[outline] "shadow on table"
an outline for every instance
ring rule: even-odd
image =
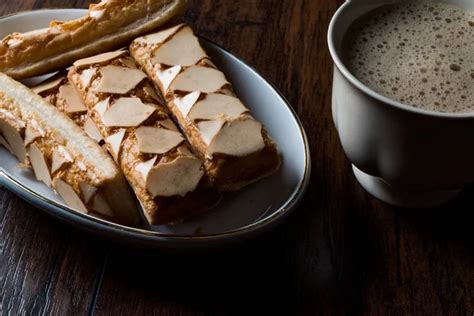
[[[287,260],[297,260],[288,257],[287,250],[268,245],[271,243],[280,243],[272,234],[252,242],[222,250],[189,254],[161,253],[137,250],[129,250],[123,255],[119,249],[115,249],[109,258],[99,303],[112,297],[112,301],[119,302],[125,300],[138,309],[159,306],[162,312],[169,306],[176,313],[176,304],[181,309],[192,311],[214,312],[219,314],[230,311],[243,312],[251,310],[255,312],[275,312],[280,308],[288,308],[288,302],[283,302],[294,297],[286,297],[289,289],[295,289],[292,278],[293,271],[288,270],[292,264]]]
[[[433,286],[443,288],[445,282],[460,282],[473,262],[471,237],[474,203],[473,189],[468,189],[455,201],[438,208],[418,210],[389,207],[367,196],[358,194],[360,200],[351,199],[350,193],[344,199],[324,198],[324,194],[308,195],[305,209],[298,212],[282,227],[255,240],[227,248],[189,254],[174,254],[151,251],[126,249],[114,245],[108,259],[97,305],[99,309],[143,313],[172,311],[226,314],[231,311],[236,314],[272,314],[367,312],[370,306],[386,306],[378,311],[404,312],[409,308],[422,312],[431,311],[438,306],[432,302],[440,302],[448,306],[457,301],[463,302],[466,297],[447,287],[445,298],[438,298]],[[423,306],[424,299],[435,305]],[[470,281],[466,280],[462,286],[470,285]],[[441,277],[447,273],[449,277]]]
[[[321,193],[313,195],[310,189],[304,208],[293,215],[288,222],[274,231],[254,240],[227,248],[192,254],[175,254],[129,249],[122,251],[121,246],[114,246],[109,257],[98,301],[98,307],[110,311],[112,302],[125,302],[120,309],[148,313],[150,306],[160,306],[158,313],[163,313],[167,306],[172,310],[225,314],[231,311],[236,314],[287,315],[298,312],[331,311],[344,310],[343,300],[350,306],[362,302],[359,296],[366,283],[368,276],[377,264],[376,233],[357,212],[340,219],[346,211],[342,207],[336,210],[324,210],[324,205],[314,203],[321,198]]]
[[[463,247],[469,250],[474,250],[474,245],[472,242],[472,235],[474,219],[474,185],[464,190],[456,199],[436,208],[418,209],[397,209],[396,211],[401,221],[405,223],[417,232],[421,238],[429,239],[433,242],[449,243],[453,246],[455,245]]]

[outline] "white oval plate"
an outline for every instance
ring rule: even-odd
[[[132,228],[105,221],[91,216],[76,212],[67,207],[59,196],[55,195],[51,189],[36,181],[31,171],[18,168],[16,159],[0,146],[0,183],[24,199],[43,210],[84,230],[116,240],[136,245],[169,248],[188,248],[213,246],[231,241],[246,239],[271,228],[284,219],[297,205],[303,196],[309,181],[310,173],[310,155],[306,135],[298,118],[288,103],[274,87],[243,62],[215,44],[205,39],[200,39],[203,45],[219,68],[224,71],[234,85],[236,92],[250,109],[255,117],[264,124],[279,147],[283,162],[281,170],[273,176],[236,193],[226,194],[222,203],[212,211],[185,223],[173,226],[157,226],[150,228]],[[0,38],[13,32],[23,32],[46,27],[51,20],[68,20],[83,16],[86,11],[74,9],[32,11],[9,16],[0,19]],[[39,79],[28,80],[27,84],[36,84]]]

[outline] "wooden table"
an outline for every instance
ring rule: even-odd
[[[332,65],[326,45],[326,30],[330,17],[342,1],[326,0],[192,0],[185,18],[199,33],[215,41],[242,58],[275,84],[290,101],[302,119],[310,140],[313,160],[313,174],[309,191],[303,203],[283,226],[257,239],[231,248],[192,254],[170,254],[130,249],[88,236],[49,217],[4,189],[0,189],[0,314],[61,315],[71,314],[124,315],[146,314],[167,315],[235,314],[239,315],[314,314],[340,314],[345,312],[384,315],[390,314],[467,315],[474,313],[474,248],[472,240],[474,206],[473,189],[466,190],[459,199],[443,207],[423,210],[401,209],[390,207],[367,195],[356,182],[341,148],[332,121],[330,108]],[[88,0],[1,0],[0,15],[26,10],[53,7],[87,7]]]

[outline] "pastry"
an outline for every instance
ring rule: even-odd
[[[38,180],[55,189],[56,191],[72,209],[84,213],[90,213],[96,216],[128,225],[135,225],[139,218],[135,200],[126,180],[111,158],[72,121],[57,109],[28,88],[0,72],[0,143],[16,156],[22,165],[32,168]]]
[[[144,210],[147,219],[151,225],[177,222],[208,209],[219,202],[221,195],[212,187],[201,160],[193,154],[181,132],[170,118],[167,110],[143,71],[139,70],[127,51],[117,51],[103,54],[75,62],[68,75],[69,79],[81,96],[88,110],[89,116],[98,128],[105,141],[107,148],[122,170],[136,194]]]
[[[32,88],[33,91],[41,96],[46,100],[68,116],[80,127],[85,131],[87,135],[101,145],[103,145],[104,141],[99,129],[93,121],[88,115],[88,110],[76,88],[69,81],[67,77],[67,72],[61,72],[35,87]]]
[[[76,60],[115,49],[125,46],[134,38],[147,33],[157,28],[185,10],[187,0],[104,0],[98,4],[92,4],[87,15],[82,18],[66,22],[53,21],[48,28],[33,31],[26,33],[16,33],[9,35],[0,41],[0,71],[16,79],[21,79],[47,73],[53,70],[62,69],[72,64]]]
[[[280,158],[276,146],[261,123],[252,117],[248,108],[236,97],[231,84],[220,70],[213,64],[189,26],[181,24],[134,40],[130,47],[130,52],[139,65],[147,73],[164,97],[169,108],[184,132],[196,153],[204,162],[207,171],[213,183],[219,190],[226,191],[238,190],[247,185],[274,173],[280,167]]]

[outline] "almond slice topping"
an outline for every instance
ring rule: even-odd
[[[200,91],[197,91],[190,93],[185,96],[181,98],[174,99],[174,103],[185,118],[188,117],[189,112],[199,99],[201,93]]]
[[[178,128],[172,120],[168,119],[166,119],[158,122],[159,126],[167,129],[171,131],[178,132],[178,133],[180,132]]]
[[[124,49],[119,51],[111,52],[101,54],[91,57],[83,59],[77,61],[72,65],[77,69],[75,70],[80,70],[96,64],[101,64],[110,61],[119,57],[127,53]]]
[[[156,33],[141,37],[135,40],[136,44],[137,43],[148,45],[153,45],[160,44],[162,43],[175,34],[179,29],[183,27],[184,24],[180,24],[173,27]]]
[[[202,121],[197,124],[197,126],[201,133],[201,135],[205,143],[209,146],[222,128],[226,121],[222,120],[215,120],[213,121]]]
[[[121,67],[112,65],[110,65],[101,69],[100,71],[102,75],[101,81],[96,90],[97,92],[119,94],[126,94],[134,88],[147,77],[145,73],[137,69],[133,69],[125,67]]]
[[[152,59],[152,63],[158,63],[170,66],[178,65],[185,66],[189,66],[194,65],[207,56],[190,27],[187,26],[182,28],[170,39],[158,48]]]
[[[156,72],[157,79],[161,82],[162,86],[162,91],[165,95],[168,91],[170,86],[175,79],[179,74],[181,72],[182,68],[181,66],[174,66],[174,67],[164,70],[158,69]]]
[[[75,161],[74,160],[64,146],[58,146],[53,152],[52,158],[52,162],[51,173],[52,174],[56,173],[64,164],[71,162]]]
[[[91,209],[98,213],[109,217],[113,217],[114,213],[106,201],[101,194],[96,194],[92,202]]]
[[[0,119],[0,131],[4,138],[8,143],[14,154],[20,162],[25,162],[27,153],[25,148],[23,139],[18,131],[7,123],[4,120]]]
[[[204,173],[202,169],[202,164],[200,160],[194,157],[184,156],[186,157],[179,157],[173,161],[168,163],[163,163],[151,169],[147,178],[147,188],[154,197],[160,196],[164,197],[177,196],[184,196],[189,192],[195,191]]]
[[[154,106],[150,105],[143,104],[139,98],[134,97],[130,98],[121,98],[116,101],[105,113],[102,117],[102,120],[106,126],[111,127],[136,127],[141,124],[154,113],[156,109]]]
[[[248,112],[248,110],[242,103],[239,99],[234,97],[220,94],[214,94],[212,93],[207,95],[204,99],[195,104],[192,108],[189,113],[189,118],[193,120],[207,120],[224,119],[231,120],[239,116],[244,113]]]
[[[141,175],[142,181],[142,185],[145,186],[146,186],[146,180],[148,175],[150,171],[153,167],[158,157],[156,156],[151,159],[145,162],[143,162],[139,164],[135,167],[136,171]]]
[[[163,154],[168,152],[182,143],[184,139],[180,133],[172,131],[167,129],[152,127],[148,127],[142,126],[136,130],[136,134],[138,141],[138,145],[139,151],[143,153],[158,154]]]
[[[114,157],[115,161],[118,161],[118,159],[120,152],[121,145],[125,136],[126,130],[122,129],[122,130],[106,138],[105,141],[109,146],[108,148],[110,153]]]
[[[229,83],[222,72],[213,68],[198,66],[191,66],[185,70],[185,71],[178,75],[171,85],[170,89],[174,91],[180,91],[189,92],[200,91],[206,93],[216,92]]]
[[[57,172],[62,166],[68,162],[64,157],[55,151],[53,153],[52,159],[52,163],[51,174],[53,174]]]
[[[4,139],[2,135],[0,135],[0,145],[3,145],[9,152],[13,154],[13,150],[8,143],[5,138]]]
[[[97,126],[91,118],[87,118],[84,124],[84,130],[88,136],[95,140],[96,142],[100,142],[104,139],[103,138],[100,131]]]
[[[262,134],[262,125],[258,122],[249,118],[244,119],[239,119],[225,124],[213,139],[209,146],[209,151],[211,154],[218,153],[226,154],[232,156],[242,157],[259,151],[265,148],[265,143]]]
[[[79,79],[81,83],[84,88],[89,86],[91,83],[93,78],[96,74],[97,73],[97,69],[95,68],[89,68],[91,69],[87,69],[83,70],[79,76]]]
[[[107,110],[110,104],[110,97],[109,97],[105,99],[96,104],[93,109],[98,113],[100,117],[104,117],[103,116]]]
[[[87,208],[82,201],[79,196],[70,185],[61,179],[55,179],[54,184],[53,184],[55,189],[69,207],[79,212],[87,214],[88,212]]]
[[[36,129],[31,126],[33,125],[28,125],[25,131],[25,136],[24,143],[25,147],[29,145],[34,141],[39,138],[42,137],[42,134]]]
[[[66,103],[65,110],[67,113],[76,113],[88,111],[75,87],[72,84],[68,83],[64,85],[62,85],[59,89],[59,97],[66,101],[64,102]]]
[[[36,94],[40,94],[58,87],[63,81],[67,77],[63,76],[58,77],[54,76],[37,86],[32,88],[32,91],[36,93]]]
[[[97,188],[85,182],[83,182],[79,184],[79,185],[81,193],[84,203],[89,203],[92,198],[93,197],[94,197],[98,190]]]
[[[45,158],[43,154],[40,150],[36,145],[37,144],[32,144],[29,148],[28,154],[36,177],[38,181],[44,182],[47,186],[51,186],[51,181],[52,181],[48,166]]]

